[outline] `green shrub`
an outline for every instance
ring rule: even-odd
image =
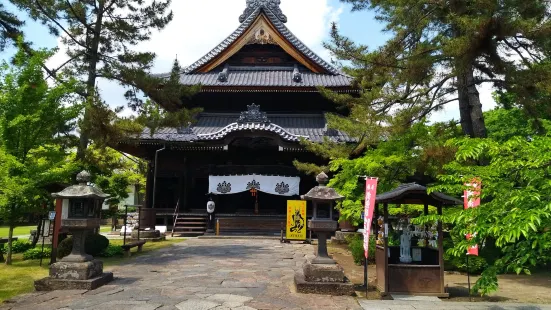
[[[356,235],[346,237],[346,241],[348,242],[348,247],[352,254],[353,258],[355,264],[359,265],[363,265],[365,260],[365,253],[363,245],[363,235],[355,234]],[[376,247],[375,240],[375,236],[370,236],[369,246],[368,261],[374,264],[375,260]]]
[[[71,253],[73,242],[72,237],[68,237],[61,241],[58,245],[57,252],[57,256],[58,258],[62,258],[67,256]]]
[[[109,245],[109,240],[104,236],[97,234],[91,234],[87,236],[85,243],[85,252],[90,255],[95,256],[99,256]],[[70,254],[72,249],[73,243],[73,238],[69,237],[64,240],[59,244],[57,252],[58,258],[62,258]]]
[[[26,260],[31,260],[43,258],[49,258],[51,254],[51,249],[49,248],[44,248],[44,250],[42,253],[42,249],[37,247],[38,248],[33,248],[28,250],[23,253],[23,259]]]
[[[14,241],[12,244],[12,253],[23,253],[27,251],[28,250],[33,248],[32,244],[27,241],[17,240],[19,241]],[[5,246],[5,250],[7,253],[7,243]]]
[[[469,256],[469,266],[468,271],[472,274],[479,274],[487,268],[488,264],[485,258],[478,256]],[[448,270],[453,270],[463,272],[467,272],[466,255],[462,257],[452,257],[445,261],[445,267],[448,267]]]
[[[93,235],[89,235],[86,239],[85,246],[85,250],[87,254],[94,256],[99,256],[109,245],[109,241],[105,236],[98,234],[91,234]]]
[[[123,256],[124,252],[121,246],[110,245],[99,255],[102,257],[108,258],[107,257]]]
[[[469,256],[469,266],[468,271],[472,274],[480,274],[491,264],[500,257],[501,251],[491,242],[487,242],[485,246],[479,249],[480,256]],[[445,270],[452,271],[467,272],[467,260],[466,255],[459,257],[452,256],[446,252],[455,245],[450,237],[444,239],[444,262]]]

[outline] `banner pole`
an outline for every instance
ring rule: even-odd
[[[368,259],[369,258],[365,257],[364,262],[364,285],[366,289],[366,298],[367,300],[368,290]]]
[[[472,302],[471,291],[471,285],[470,276],[469,259],[469,255],[467,255],[467,269],[468,283],[468,287],[469,301]]]

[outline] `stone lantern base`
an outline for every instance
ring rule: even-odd
[[[303,266],[303,270],[296,273],[295,276],[295,283],[298,293],[322,294],[338,296],[343,295],[355,295],[354,285],[346,278],[342,267],[336,264],[313,264],[312,262],[308,262]]]
[[[103,273],[103,263],[99,259],[86,262],[67,262],[61,261],[50,266],[50,277],[35,281],[35,290],[40,291],[67,290],[78,290],[82,289],[87,290],[93,290],[113,280],[113,273]]]

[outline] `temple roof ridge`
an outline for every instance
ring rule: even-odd
[[[243,13],[239,18],[239,22],[242,23],[257,10],[262,9],[266,11],[271,11],[281,22],[286,23],[288,18],[283,13],[280,7],[281,1],[279,0],[246,0],[246,7]]]
[[[323,69],[333,75],[348,76],[315,53],[291,32],[285,25],[280,16],[271,9],[265,9],[265,2],[268,4],[277,0],[253,0],[247,3],[247,8],[244,12],[248,12],[249,4],[253,5],[254,3],[259,4],[250,7],[253,11],[245,17],[239,27],[225,39],[210,51],[194,63],[188,66],[182,70],[182,74],[189,74],[195,72],[224,52],[246,32],[254,23],[258,16],[263,13],[273,25],[278,32],[295,48],[306,57]],[[158,76],[169,76],[170,73],[155,75]]]

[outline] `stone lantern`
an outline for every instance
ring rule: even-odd
[[[316,257],[312,262],[312,264],[335,264],[335,261],[328,256],[327,249],[327,240],[331,233],[335,232],[338,227],[338,222],[333,219],[333,211],[335,202],[345,199],[332,188],[326,186],[329,181],[328,176],[322,172],[315,178],[319,185],[310,190],[307,194],[300,197],[304,200],[310,200],[313,204],[313,214],[312,219],[308,222],[308,226],[312,232],[316,233],[318,240],[318,252]]]
[[[60,261],[50,266],[50,276],[34,282],[37,291],[44,291],[70,289],[94,289],[112,280],[113,273],[103,273],[103,262],[96,260],[90,255],[85,253],[85,241],[88,234],[92,231],[100,227],[100,213],[104,200],[109,197],[98,188],[88,185],[91,177],[87,171],[82,171],[77,175],[76,179],[79,184],[70,186],[58,193],[53,193],[52,197],[63,200],[61,227],[71,233],[73,237],[73,245],[71,253]]]
[[[310,230],[317,234],[318,242],[318,249],[316,257],[304,265],[302,270],[297,272],[295,276],[295,282],[298,292],[303,293],[311,293],[335,295],[353,295],[354,291],[353,284],[345,277],[343,268],[336,263],[333,259],[329,257],[327,250],[327,240],[331,233],[337,231],[338,223],[333,218],[333,209],[336,202],[345,199],[332,188],[326,186],[329,181],[328,176],[322,172],[315,178],[319,185],[310,190],[307,194],[300,197],[304,200],[310,200],[313,204],[313,214],[312,219],[307,223]]]

